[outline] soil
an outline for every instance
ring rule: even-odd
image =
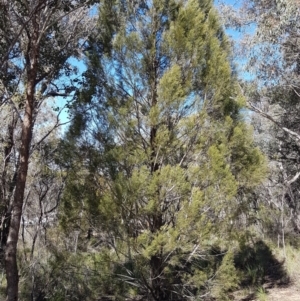
[[[267,290],[268,300],[269,301],[300,301],[300,288],[294,285],[290,285],[290,286],[282,288],[274,288]]]
[[[268,287],[268,285],[263,286],[265,290],[266,294],[264,298],[259,299],[255,293],[251,293],[247,294],[243,291],[236,292],[234,295],[235,295],[234,301],[288,301],[300,301],[300,288],[299,283],[291,283],[285,286],[272,287]]]

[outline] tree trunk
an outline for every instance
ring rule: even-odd
[[[163,301],[168,299],[165,293],[163,280],[164,276],[163,273],[162,250],[160,250],[154,255],[152,255],[150,259],[151,291],[153,299],[157,301]],[[150,132],[151,164],[150,169],[152,174],[158,172],[160,165],[157,156],[158,156],[157,137],[158,126],[159,125],[155,124],[151,127]],[[158,73],[158,62],[154,54],[151,59],[152,63],[149,69],[150,77],[150,81],[152,88],[152,93],[151,106],[152,108],[156,106],[158,97],[157,93]],[[159,208],[157,208],[157,212],[153,213],[151,217],[150,230],[153,234],[159,231],[163,225],[163,218]],[[159,201],[160,192],[158,187],[156,194]]]
[[[18,301],[18,280],[17,255],[17,247],[19,231],[21,220],[22,211],[24,194],[28,168],[29,150],[32,132],[32,103],[31,105],[27,99],[26,104],[26,111],[22,128],[20,155],[20,163],[15,192],[15,194],[12,202],[10,224],[5,253],[5,263],[7,283],[7,301]]]
[[[13,200],[12,199],[10,222],[9,230],[5,252],[5,264],[7,284],[7,296],[6,301],[18,301],[18,289],[19,279],[17,263],[17,246],[22,213],[23,204],[25,189],[29,160],[29,151],[32,138],[33,122],[34,102],[37,71],[38,59],[37,61],[38,53],[38,26],[33,17],[33,22],[35,30],[31,38],[31,46],[26,56],[27,76],[27,85],[26,94],[25,113],[22,128],[21,136],[20,161],[16,184],[15,192]]]

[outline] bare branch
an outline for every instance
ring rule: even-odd
[[[263,111],[257,107],[253,105],[254,104],[248,101],[248,108],[266,118],[271,121],[277,126],[283,130],[285,132],[291,137],[299,142],[300,142],[300,135],[293,131],[283,126],[277,121],[269,114]]]

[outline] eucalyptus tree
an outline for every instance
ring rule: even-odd
[[[37,118],[43,102],[54,96],[69,96],[74,88],[70,75],[76,73],[76,68],[70,64],[69,58],[79,58],[87,37],[92,28],[92,24],[87,1],[7,1],[3,0],[0,5],[2,14],[0,32],[1,41],[0,50],[2,55],[0,85],[2,109],[11,110],[12,117],[10,122],[7,126],[8,142],[3,148],[5,162],[9,162],[14,154],[15,166],[15,172],[10,183],[10,188],[5,206],[4,219],[2,223],[2,243],[5,253],[5,264],[7,283],[7,300],[18,300],[18,286],[17,247],[22,211],[24,203],[24,195],[28,170],[30,154],[49,135],[47,134],[32,145],[32,137],[33,129],[37,122]],[[11,151],[14,146],[15,152]]]
[[[64,194],[65,213],[61,222],[68,228],[73,220],[76,228],[87,231],[91,228],[101,234],[102,248],[98,251],[105,253],[113,274],[120,279],[120,284],[133,286],[122,294],[129,298],[136,294],[142,295],[148,300],[186,300],[208,294],[208,288],[219,281],[219,291],[214,294],[225,301],[225,291],[233,287],[224,283],[220,279],[235,280],[233,262],[229,255],[224,258],[224,265],[231,267],[226,276],[220,271],[212,250],[214,244],[224,246],[231,229],[239,224],[238,215],[243,195],[247,194],[263,178],[264,160],[260,152],[253,144],[251,131],[242,118],[243,101],[231,64],[229,44],[219,21],[219,17],[210,0],[168,1],[116,1],[104,1],[99,8],[100,28],[88,51],[86,82],[73,108],[74,120],[67,137],[76,144],[79,156],[73,178]]]
[[[259,115],[261,124],[269,123],[268,132],[264,131],[266,126],[257,129],[264,134],[264,140],[265,150],[272,162],[272,170],[276,165],[276,176],[270,176],[269,188],[276,186],[273,194],[279,197],[270,197],[268,191],[266,201],[271,198],[276,207],[280,208],[283,199],[285,207],[290,214],[291,221],[297,233],[300,229],[299,192],[298,187],[300,178],[299,153],[300,142],[299,125],[299,102],[300,98],[299,89],[300,85],[299,78],[299,38],[300,30],[299,25],[300,11],[298,2],[294,0],[270,1],[259,0],[261,1],[245,1],[237,11],[228,6],[223,6],[224,16],[228,16],[226,21],[229,26],[235,26],[243,32],[238,50],[244,59],[246,68],[252,74],[251,79],[243,85],[244,93],[248,98],[248,107]]]

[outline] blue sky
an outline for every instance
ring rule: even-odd
[[[79,60],[72,57],[69,61],[71,65],[76,66],[78,69],[78,74],[82,74],[86,69],[86,67],[83,60]],[[242,33],[232,29],[227,29],[226,31],[229,37],[233,39],[233,40],[237,40],[241,38]],[[60,115],[60,119],[61,123],[65,123],[69,120],[67,111],[65,108]],[[224,0],[225,5],[226,4],[233,5],[234,7],[238,7],[241,5],[242,1],[234,0]],[[60,97],[56,98],[56,103],[58,107],[63,107],[66,103],[67,99]],[[62,132],[66,131],[67,125],[63,125],[65,126],[62,126]],[[219,1],[215,1],[216,6],[221,1],[217,0]],[[245,74],[244,76],[248,77],[249,75]]]

